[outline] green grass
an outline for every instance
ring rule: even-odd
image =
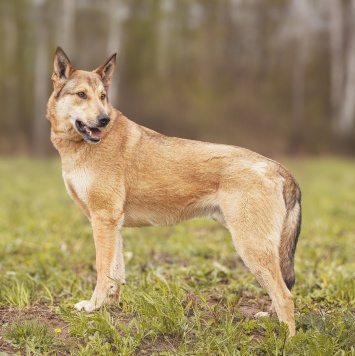
[[[61,177],[59,161],[38,161],[26,159],[7,160],[1,159],[0,167],[0,354],[59,355],[323,355],[355,355],[355,161],[329,159],[314,159],[285,161],[300,183],[303,194],[303,225],[296,255],[296,284],[293,291],[295,297],[297,336],[287,339],[285,325],[279,325],[277,318],[253,319],[252,315],[258,311],[267,309],[270,303],[269,299],[237,256],[228,232],[217,224],[207,220],[197,220],[172,227],[125,229],[123,233],[127,280],[120,305],[107,306],[98,312],[87,314],[73,310],[73,304],[85,298],[90,298],[95,282],[95,254],[90,225],[66,193]]]
[[[6,339],[5,339],[8,344],[13,345],[15,349],[21,348],[26,350],[28,354],[39,353],[44,354],[53,351],[58,351],[62,345],[56,338],[55,331],[50,329],[47,325],[38,322],[38,321],[34,319],[32,320],[24,320],[11,323],[5,326],[5,330],[4,334]]]

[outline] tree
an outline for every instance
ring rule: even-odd
[[[47,153],[49,144],[49,126],[47,120],[45,119],[46,105],[49,90],[48,83],[49,64],[48,59],[48,17],[46,11],[46,0],[33,0],[35,7],[35,20],[37,24],[36,29],[36,42],[35,46],[36,50],[36,57],[34,69],[34,76],[35,80],[34,85],[34,118],[33,125],[34,153],[38,156],[42,156]]]
[[[107,50],[108,54],[118,53],[118,61],[120,61],[120,52],[122,44],[123,28],[122,23],[129,15],[128,7],[120,0],[108,0],[107,9],[108,25]],[[118,105],[119,94],[120,66],[119,64],[116,68],[116,74],[114,77],[110,87],[110,92],[109,96],[110,100],[114,107]]]
[[[345,80],[344,89],[340,105],[338,121],[338,128],[341,133],[345,135],[349,134],[352,131],[355,112],[355,0],[351,0],[349,8],[349,31],[350,35],[349,37],[346,55],[345,75],[344,76]]]
[[[338,124],[337,121],[339,113],[340,105],[342,99],[344,86],[344,30],[343,15],[342,2],[338,0],[327,0],[329,21],[329,37],[330,59],[330,97],[332,110],[333,124],[334,129],[337,129]]]

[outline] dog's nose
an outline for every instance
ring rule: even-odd
[[[104,114],[100,114],[98,117],[99,127],[106,127],[110,121],[110,117],[108,115]]]

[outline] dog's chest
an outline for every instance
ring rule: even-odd
[[[88,197],[90,189],[92,182],[92,178],[89,171],[84,168],[78,168],[68,172],[64,171],[64,169],[62,173],[66,188],[69,194],[75,201],[78,200],[82,203],[86,205],[88,204]]]

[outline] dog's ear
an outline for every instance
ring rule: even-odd
[[[60,88],[75,70],[70,61],[68,57],[65,53],[62,48],[58,46],[55,53],[54,60],[54,68],[53,73],[51,78],[53,82],[54,88],[55,89],[56,89]]]
[[[101,76],[106,91],[108,91],[113,73],[116,65],[116,53],[115,53],[108,59],[106,63],[95,70],[93,71]]]

